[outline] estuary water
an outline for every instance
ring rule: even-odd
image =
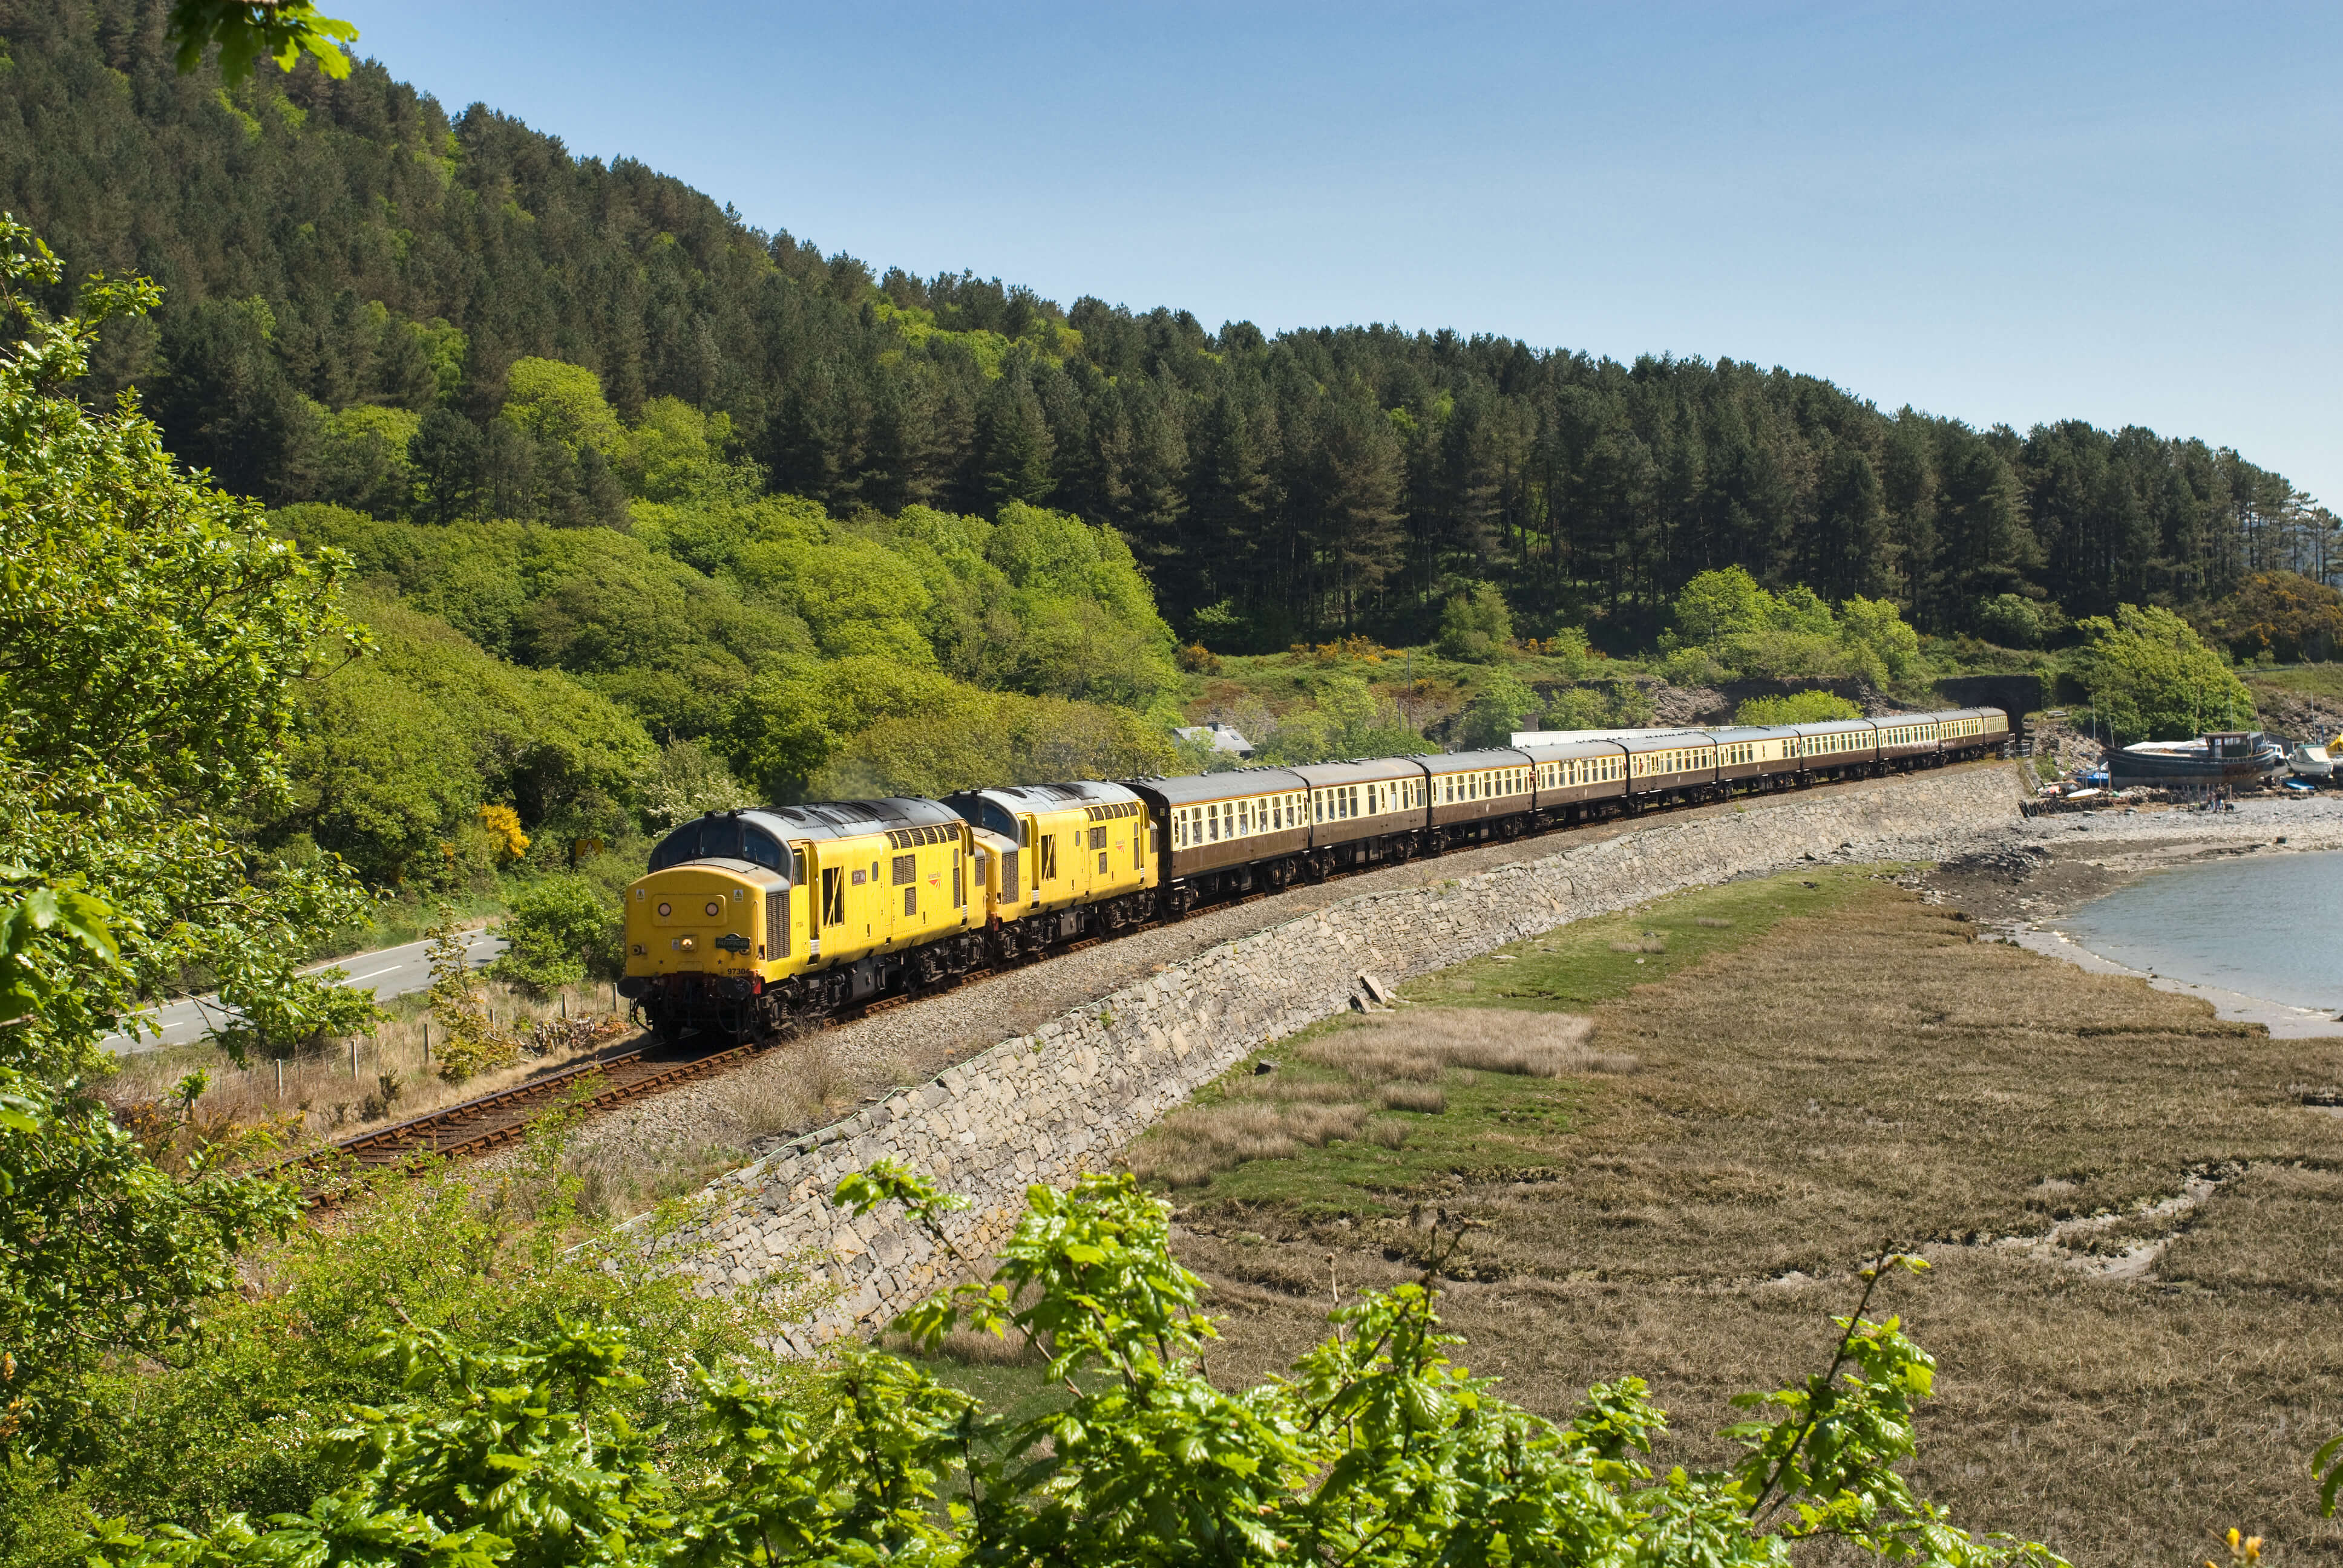
[[[2343,850],[2252,857],[2163,870],[2068,912],[2056,923],[2085,948],[2131,968],[2298,1007],[2343,1013]]]

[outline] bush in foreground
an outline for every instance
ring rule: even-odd
[[[345,1482],[301,1514],[226,1519],[206,1535],[104,1529],[92,1561],[129,1568],[226,1563],[601,1564],[802,1563],[1788,1563],[1793,1543],[1820,1537],[1881,1558],[1943,1563],[2057,1563],[2044,1546],[1958,1531],[1896,1473],[1914,1450],[1913,1407],[1929,1392],[1934,1363],[1888,1320],[1862,1315],[1885,1271],[1917,1261],[1883,1258],[1841,1330],[1829,1367],[1795,1387],[1742,1398],[1751,1418],[1727,1430],[1743,1457],[1721,1472],[1656,1474],[1641,1459],[1665,1422],[1635,1378],[1595,1387],[1564,1424],[1517,1410],[1448,1356],[1432,1280],[1363,1295],[1282,1380],[1232,1394],[1208,1381],[1202,1357],[1215,1331],[1195,1310],[1202,1284],[1170,1256],[1167,1211],[1126,1176],[1085,1178],[1068,1194],[1038,1185],[991,1281],[936,1297],[897,1325],[930,1344],[960,1325],[1026,1340],[1070,1396],[1058,1411],[1005,1421],[910,1362],[881,1352],[850,1352],[828,1377],[828,1398],[811,1406],[703,1367],[692,1378],[704,1448],[691,1460],[668,1462],[623,1408],[640,1385],[625,1331],[566,1320],[543,1336],[483,1353],[432,1331],[385,1333],[380,1353],[437,1398],[354,1411],[335,1439]],[[898,1203],[942,1241],[941,1215],[961,1202],[885,1162],[840,1184],[839,1201],[858,1212]]]

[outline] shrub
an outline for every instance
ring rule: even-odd
[[[1765,606],[1769,597],[1745,568],[1736,566],[1698,574],[1687,583],[1674,603],[1675,632],[1687,644],[1709,644],[1732,634],[1755,630],[1766,624]]]
[[[443,905],[439,910],[441,920],[427,933],[431,942],[428,958],[433,979],[428,994],[433,1021],[438,1030],[437,1071],[447,1082],[461,1082],[479,1073],[505,1066],[516,1060],[521,1044],[516,1037],[494,1027],[486,1000],[467,956],[467,936],[452,923],[452,911]]]
[[[2208,638],[2225,644],[2236,657],[2292,661],[2333,659],[2343,648],[2343,590],[2292,572],[2274,571],[2249,575],[2228,597],[2191,612],[2191,618]]]
[[[1179,648],[1176,658],[1179,668],[1185,673],[1216,675],[1222,672],[1222,661],[1201,642],[1194,642]]]
[[[589,978],[614,979],[622,970],[622,916],[598,890],[582,879],[567,875],[542,878],[524,887],[514,898],[501,930],[508,948],[496,961],[493,972],[535,994],[543,995]]]
[[[1407,755],[1426,749],[1425,738],[1410,725],[1393,699],[1354,675],[1337,675],[1318,686],[1315,706],[1289,709],[1266,735],[1245,731],[1257,744],[1256,762],[1292,765],[1337,758]]]
[[[1979,635],[1990,642],[2016,648],[2036,648],[2065,624],[2065,618],[2055,603],[2033,600],[2016,594],[2006,593],[1978,601],[1973,618]]]
[[[1853,701],[1825,690],[1812,689],[1782,696],[1753,698],[1738,705],[1735,721],[1743,725],[1778,726],[1817,723],[1861,717],[1861,710]]]
[[[1512,734],[1541,709],[1536,694],[1523,682],[1508,674],[1497,671],[1485,679],[1463,714],[1460,725],[1460,739],[1466,747],[1483,748],[1509,746]]]
[[[709,812],[746,808],[756,804],[755,798],[738,782],[722,760],[697,741],[676,739],[666,743],[641,788],[642,815],[652,830],[662,833]]]
[[[1687,646],[1672,650],[1662,662],[1662,676],[1673,685],[1680,687],[1712,687],[1720,685],[1733,678],[1733,673],[1725,668],[1709,649],[1704,647]]]
[[[1544,720],[1546,728],[1557,730],[1594,729],[1608,725],[1611,706],[1604,693],[1587,687],[1572,687],[1557,691],[1549,703]]]
[[[1917,632],[1903,620],[1894,603],[1884,599],[1866,599],[1857,596],[1841,603],[1839,634],[1842,643],[1882,666],[1888,678],[1906,679],[1918,666],[1919,648]]]
[[[1514,637],[1511,614],[1501,593],[1493,584],[1476,583],[1447,599],[1442,613],[1437,646],[1442,656],[1467,662],[1488,663],[1503,656]]]

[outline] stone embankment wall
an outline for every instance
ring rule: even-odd
[[[967,1255],[984,1258],[1013,1228],[1030,1182],[1066,1183],[1085,1169],[1098,1169],[1157,1119],[1264,1043],[1365,1000],[1387,986],[1577,919],[1628,908],[1672,891],[1814,859],[1941,859],[2018,817],[2015,770],[1997,767],[1957,769],[1667,820],[1592,843],[1556,839],[1553,854],[1460,879],[1341,899],[1302,917],[1214,949],[996,1047],[721,1179],[707,1189],[705,1218],[659,1244],[712,1287],[750,1286],[790,1261],[809,1260],[840,1289],[836,1299],[789,1338],[799,1352],[841,1333],[871,1328],[954,1278],[958,1263],[889,1210],[853,1221],[826,1201],[840,1178],[887,1156],[908,1161],[973,1201],[947,1228]]]

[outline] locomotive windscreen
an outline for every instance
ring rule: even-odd
[[[783,869],[782,848],[774,838],[759,828],[729,817],[709,817],[683,825],[661,840],[650,854],[648,869],[654,871],[695,859],[717,858],[744,859],[777,871]]]

